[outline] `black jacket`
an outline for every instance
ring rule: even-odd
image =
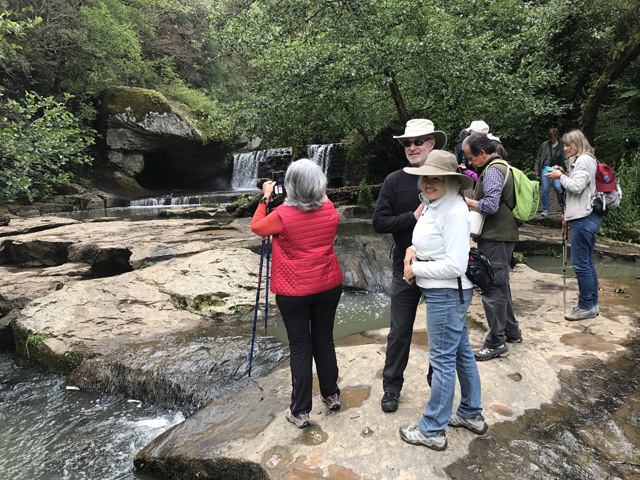
[[[470,165],[462,147],[462,143],[463,142],[459,143],[454,146],[453,153],[456,157],[456,158],[458,165],[464,164],[469,169]]]
[[[398,170],[387,176],[382,185],[372,219],[374,230],[378,233],[392,233],[395,244],[394,253],[394,260],[404,259],[406,250],[412,243],[412,233],[417,222],[414,213],[420,204],[418,182],[418,176],[407,174],[402,170]]]

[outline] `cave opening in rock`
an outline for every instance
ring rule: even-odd
[[[144,169],[136,177],[138,184],[142,187],[151,190],[162,190],[180,188],[184,188],[181,176],[174,167],[175,163],[174,155],[170,152],[165,151],[161,152],[152,152],[144,154]]]

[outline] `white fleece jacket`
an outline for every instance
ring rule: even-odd
[[[471,289],[474,285],[465,277],[468,261],[470,231],[469,210],[464,200],[458,194],[447,198],[443,198],[430,202],[420,196],[425,206],[422,214],[414,228],[411,247],[416,253],[419,261],[413,263],[413,270],[419,287],[428,289],[437,288],[458,289],[457,277],[462,277],[462,289]]]
[[[586,154],[576,158],[572,156],[569,160],[569,168],[568,175],[562,175],[560,178],[561,185],[566,189],[566,195],[565,220],[568,221],[583,218],[591,214],[593,209],[592,204],[596,188],[595,183],[595,178],[597,167],[597,162],[593,156]]]

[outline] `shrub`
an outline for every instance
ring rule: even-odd
[[[359,186],[358,198],[357,199],[357,204],[363,208],[368,211],[372,211],[375,206],[372,195],[371,191],[368,186],[364,180],[362,180]]]
[[[54,190],[54,185],[68,185],[73,174],[67,170],[73,165],[90,163],[92,159],[85,153],[87,148],[94,143],[94,131],[82,128],[80,122],[64,105],[51,97],[43,97],[34,92],[27,92],[20,101],[9,99],[0,104],[0,203],[29,203],[47,198]],[[71,95],[65,93],[65,100],[72,99]]]

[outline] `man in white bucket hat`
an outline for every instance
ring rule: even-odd
[[[393,276],[390,294],[391,298],[390,331],[387,338],[387,347],[383,378],[384,395],[381,401],[381,407],[384,412],[395,412],[398,407],[398,400],[403,383],[403,373],[407,365],[414,323],[421,292],[415,283],[409,284],[403,279],[405,251],[412,244],[412,233],[424,206],[419,199],[420,190],[415,177],[400,169],[387,176],[382,185],[373,216],[374,230],[378,233],[392,233],[395,244],[393,251]],[[447,137],[444,132],[435,130],[433,122],[426,119],[413,119],[407,122],[404,134],[394,137],[402,144],[411,167],[419,167],[423,166],[429,153],[435,149],[443,149],[447,142]]]

